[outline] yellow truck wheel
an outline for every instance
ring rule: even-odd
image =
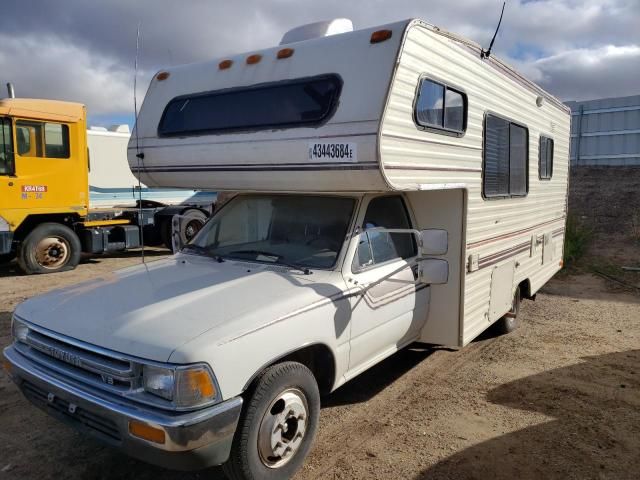
[[[81,251],[81,245],[78,237],[75,232],[65,225],[56,223],[43,223],[30,232],[20,246],[18,254],[18,264],[26,274],[42,274],[74,269],[79,263]]]

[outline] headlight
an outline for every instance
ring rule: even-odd
[[[217,399],[218,391],[212,374],[208,366],[204,364],[198,364],[189,366],[168,368],[151,365],[143,365],[143,386],[145,391],[158,396],[172,402],[175,407],[183,408],[188,407],[195,407],[205,404],[211,403]]]
[[[29,332],[28,326],[23,322],[18,319],[14,316],[12,319],[12,336],[15,341],[26,342],[27,336]]]

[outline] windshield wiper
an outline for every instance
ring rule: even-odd
[[[183,246],[181,251],[190,250],[195,253],[210,257],[215,259],[219,263],[224,262],[224,258],[221,256],[212,252],[212,251],[205,247],[200,246],[195,244],[187,244]]]
[[[283,256],[281,255],[266,251],[250,249],[246,250],[239,250],[228,252],[227,256],[228,255],[241,254],[245,254],[258,256],[262,256],[274,258],[274,262],[273,263],[282,265],[303,272],[303,274],[307,275],[311,274],[311,270],[307,267],[288,262],[283,260]]]
[[[281,255],[267,251],[251,249],[245,250],[235,250],[227,253],[227,255],[242,254],[261,256],[271,257],[275,259],[276,263],[283,256]]]

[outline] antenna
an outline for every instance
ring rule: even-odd
[[[137,94],[137,84],[138,62],[140,42],[141,22],[139,22],[137,27],[136,46],[136,51],[134,67],[134,90],[133,94],[134,100],[134,112],[135,122],[134,126],[136,145],[136,152],[138,177],[138,195],[139,217],[138,219],[140,231],[141,249],[141,255],[142,263],[145,264],[144,243],[144,225],[143,218],[142,195],[142,190],[140,177],[141,173],[141,163],[145,154],[140,152],[139,144],[138,123]]]
[[[482,48],[480,56],[483,60],[490,57],[492,48],[499,30],[501,25],[501,23],[503,16],[506,3],[506,0],[504,0],[502,8],[501,13],[498,24],[492,39],[490,43],[489,47],[486,51]]]

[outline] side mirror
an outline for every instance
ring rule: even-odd
[[[423,283],[433,285],[448,283],[449,267],[447,260],[435,259],[425,259],[420,261],[419,260],[418,278]]]
[[[421,255],[425,256],[432,255],[443,255],[447,253],[448,249],[448,231],[441,229],[426,229],[421,231],[420,230],[421,250]]]

